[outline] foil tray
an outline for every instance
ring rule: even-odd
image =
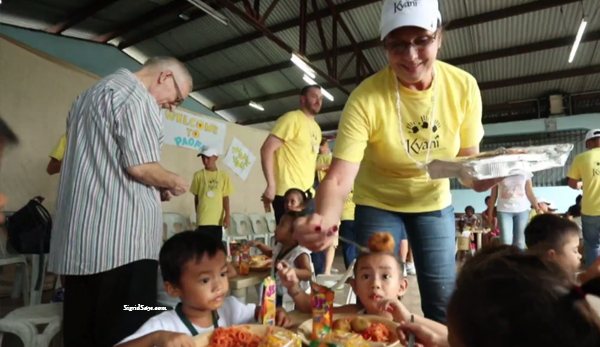
[[[455,178],[459,178],[465,180],[481,180],[506,177],[526,173],[531,173],[564,166],[570,154],[574,147],[572,144],[556,144],[550,145],[525,147],[503,148],[490,152],[484,152],[474,156],[468,157],[459,157],[440,160],[438,159],[431,161],[427,166],[427,171],[432,179]]]

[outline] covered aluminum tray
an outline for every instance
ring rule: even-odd
[[[434,160],[427,165],[427,171],[432,179],[453,178],[459,178],[465,180],[479,180],[506,177],[526,172],[535,172],[557,167],[561,167],[565,165],[570,153],[574,147],[572,144],[558,144],[551,145],[524,147],[516,147],[508,149],[502,148],[492,152],[484,152],[474,156],[468,157],[459,157],[440,160],[438,159]]]

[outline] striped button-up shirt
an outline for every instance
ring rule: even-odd
[[[67,148],[62,164],[55,223],[51,240],[49,263],[49,271],[60,274],[73,275],[88,275],[104,272],[141,259],[157,259],[162,239],[162,215],[159,190],[137,181],[126,172],[126,168],[142,164],[159,161],[162,141],[162,120],[160,110],[155,100],[142,83],[129,71],[122,69],[104,78],[79,96],[73,105],[67,120]]]

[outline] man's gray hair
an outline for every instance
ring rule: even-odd
[[[180,80],[188,83],[190,87],[193,87],[193,81],[192,77],[187,68],[184,64],[175,58],[172,57],[160,56],[149,58],[143,65],[143,69],[148,69],[160,71],[167,70],[171,70],[176,77]]]

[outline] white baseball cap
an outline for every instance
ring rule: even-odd
[[[217,150],[211,147],[204,147],[200,154],[198,154],[198,157],[202,156],[209,157],[218,156],[218,154]]]
[[[385,0],[382,8],[380,30],[382,42],[389,33],[398,28],[408,26],[413,26],[422,28],[431,31],[436,31],[441,24],[442,20],[441,14],[439,8],[438,0]]]
[[[588,131],[586,135],[585,140],[586,141],[600,137],[600,129],[593,129],[589,131]]]

